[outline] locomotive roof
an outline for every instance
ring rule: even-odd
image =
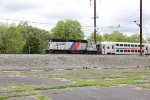
[[[49,41],[56,42],[83,42],[87,43],[89,41],[85,40],[73,39],[66,39],[56,38],[52,38],[50,39],[49,40]]]

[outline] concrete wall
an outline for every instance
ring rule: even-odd
[[[91,68],[136,68],[137,66],[142,67],[149,67],[150,65],[150,56],[146,56],[130,55],[78,55],[74,54],[70,55],[60,54],[59,55],[55,54],[35,55],[23,55],[13,54],[4,55],[6,54],[1,54],[0,57],[0,70],[25,70],[49,69],[60,69],[64,68],[66,69],[77,68],[81,68],[81,69],[86,67]]]

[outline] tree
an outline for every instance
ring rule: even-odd
[[[150,42],[150,38],[147,38],[146,40],[149,44]]]
[[[46,49],[48,44],[48,38],[52,37],[51,36],[51,34],[47,31],[34,27],[30,26],[27,22],[21,22],[20,24],[16,26],[15,24],[10,24],[0,23],[0,53],[23,53],[23,47],[25,50],[25,45],[28,43],[26,43],[30,33],[34,34],[35,36],[39,41],[37,43],[41,44],[39,48],[40,52],[44,52],[44,49]],[[32,39],[35,41],[38,41],[34,39]]]
[[[48,40],[51,36],[52,38],[52,36],[48,31],[37,28],[32,26],[28,25],[28,23],[24,22],[25,23],[21,22],[17,27],[18,31],[22,34],[24,38],[24,41],[25,43],[30,33],[36,34],[36,36],[39,40],[41,45],[40,48],[42,54],[44,51],[44,49],[46,49],[48,44]]]
[[[135,43],[140,43],[140,34],[134,34],[128,37],[128,42]],[[142,39],[143,43],[145,42],[144,38]]]
[[[103,36],[98,33],[96,35],[96,41],[99,42],[103,41]],[[94,41],[94,34],[92,33],[89,37],[90,40]]]
[[[23,38],[22,34],[19,33],[16,29],[15,25],[13,24],[9,25],[3,24],[1,24],[0,29],[0,41],[1,39],[0,44],[1,44],[0,47],[0,52],[3,53],[21,53],[23,49],[23,42],[22,38]]]
[[[122,33],[118,32],[119,31],[115,31],[110,34],[105,34],[103,35],[104,41],[118,42],[127,42],[127,36]]]
[[[71,39],[83,39],[84,38],[84,34],[81,27],[80,23],[76,20],[66,19],[67,20],[62,20],[58,21],[58,22],[55,27],[51,30],[52,34],[53,37],[56,38]]]
[[[41,48],[40,39],[35,35],[37,34],[31,33],[30,33],[28,37],[24,46],[24,53],[32,53],[30,54],[37,53],[41,53]]]

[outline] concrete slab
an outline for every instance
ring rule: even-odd
[[[54,100],[149,100],[150,96],[150,90],[138,89],[136,87],[126,86],[117,86],[115,87],[89,87],[75,88],[67,90],[68,91],[62,90],[52,90],[40,91],[41,94],[52,98]]]
[[[17,95],[21,95],[30,94],[26,92],[10,92],[8,93],[0,93],[0,96],[6,96]]]
[[[9,100],[40,100],[38,98],[31,96],[27,97],[16,97],[8,99]]]
[[[0,84],[5,84],[9,83],[22,84],[28,85],[43,86],[56,86],[68,84],[72,84],[74,83],[68,80],[60,79],[53,78],[49,78],[35,77],[31,76],[29,77],[0,77]]]

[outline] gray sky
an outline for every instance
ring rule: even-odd
[[[29,23],[34,26],[44,29],[49,30],[53,27],[54,27],[58,20],[65,19],[75,19],[80,21],[86,36],[89,36],[92,31],[93,33],[93,0],[90,7],[90,0],[0,0],[0,22],[18,22],[15,20],[29,21]],[[139,33],[139,26],[134,23],[135,19],[139,24],[139,5],[140,0],[97,0],[97,14],[99,17],[97,20],[97,31],[101,33],[107,33],[118,30],[119,31],[128,34]],[[150,37],[150,10],[149,3],[150,5],[150,0],[143,0],[143,33],[145,37]],[[38,23],[30,23],[31,22],[40,22]],[[11,20],[6,20],[6,19],[10,19]],[[16,21],[11,21],[14,20]]]

